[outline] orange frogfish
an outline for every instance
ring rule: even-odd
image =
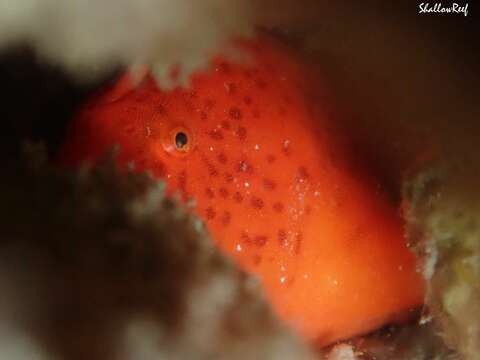
[[[405,244],[401,217],[378,185],[376,179],[358,164],[355,153],[335,128],[328,98],[312,68],[304,64],[287,45],[265,35],[260,35],[255,39],[238,43],[248,58],[244,61],[231,61],[221,56],[214,58],[209,69],[191,76],[191,87],[160,90],[150,75],[133,87],[127,74],[116,84],[96,94],[81,110],[73,121],[60,154],[61,162],[70,166],[98,160],[115,144],[121,145],[117,159],[121,168],[133,163],[136,171],[149,171],[156,177],[166,180],[168,193],[180,193],[184,200],[194,198],[196,205],[194,211],[204,220],[217,245],[243,268],[259,278],[269,301],[281,319],[306,338],[323,345],[365,333],[389,323],[403,321],[413,309],[423,303],[424,283],[415,268],[415,259]]]

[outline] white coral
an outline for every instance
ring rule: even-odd
[[[189,72],[203,66],[213,54],[226,45],[232,36],[248,33],[252,27],[252,17],[248,1],[236,0],[101,0],[0,0],[0,48],[21,42],[26,42],[34,47],[41,56],[51,62],[61,65],[82,80],[88,80],[117,66],[151,65],[161,81],[167,79],[166,75],[173,64],[181,64],[181,80],[184,80]]]

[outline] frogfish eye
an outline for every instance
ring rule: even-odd
[[[163,146],[166,152],[174,156],[179,156],[186,155],[193,147],[193,138],[192,134],[188,129],[183,126],[178,126],[171,129],[166,135],[163,140]]]
[[[186,146],[188,145],[188,136],[184,132],[180,131],[176,133],[175,138],[175,143],[177,150],[181,150],[182,149]]]

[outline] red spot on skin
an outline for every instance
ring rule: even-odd
[[[156,160],[155,162],[155,166],[153,172],[154,175],[160,177],[165,177],[167,173],[167,168],[165,164],[160,160]],[[144,165],[146,161],[147,160],[143,159],[143,164],[141,164],[141,166],[139,170],[145,170],[145,165]]]
[[[264,206],[264,201],[260,198],[255,196],[251,198],[250,203],[252,207],[258,210],[261,210]]]
[[[310,215],[312,210],[311,206],[307,205],[305,208],[305,213],[308,215]]]
[[[222,186],[219,190],[219,193],[220,197],[224,198],[225,200],[228,197],[229,193],[227,189],[223,187]]]
[[[294,250],[295,255],[299,255],[301,250],[302,240],[303,242],[303,237],[302,233],[297,233],[295,237]]]
[[[241,238],[244,243],[248,245],[252,245],[257,247],[261,247],[265,246],[268,241],[268,237],[263,235],[257,235],[252,238],[246,230],[241,231]]]
[[[210,99],[206,99],[205,102],[205,109],[208,111],[212,110],[215,106],[215,104],[216,104],[214,100]]]
[[[158,114],[163,116],[167,114],[167,112],[166,107],[162,105],[158,105],[156,109]]]
[[[252,78],[256,75],[258,74],[258,69],[254,68],[250,69],[248,69],[244,71],[245,76],[250,79],[251,78]]]
[[[255,84],[259,89],[264,90],[267,88],[267,84],[264,80],[260,79],[259,79],[255,81]]]
[[[252,116],[256,119],[260,118],[260,111],[259,113],[258,109],[255,109],[254,111],[253,109]]]
[[[225,86],[226,90],[228,94],[232,95],[236,94],[237,90],[237,87],[235,83],[226,83]]]
[[[267,190],[271,191],[275,189],[276,187],[276,183],[269,179],[264,179],[263,181],[264,189]]]
[[[262,257],[260,255],[256,254],[252,257],[252,262],[254,266],[258,266],[262,261]]]
[[[189,113],[193,113],[196,109],[196,108],[192,101],[186,99],[184,102],[184,107]]]
[[[201,157],[202,160],[205,164],[208,170],[209,175],[213,177],[214,177],[218,176],[218,172],[214,165],[204,156]]]
[[[206,210],[206,218],[207,220],[211,220],[215,218],[216,214],[216,212],[212,207],[208,207]]]
[[[205,191],[206,196],[210,199],[213,199],[215,197],[214,192],[211,188],[206,188]]]
[[[271,154],[267,156],[267,162],[271,164],[271,163],[275,162],[276,158],[274,155]]]
[[[218,66],[218,71],[220,71],[225,74],[227,74],[231,73],[231,68],[230,64],[229,64],[225,62],[220,62]]]
[[[277,239],[279,244],[284,250],[293,255],[299,255],[301,251],[302,241],[303,241],[303,237],[302,233],[298,232],[293,235],[288,235],[285,229],[280,229],[277,234]]]
[[[290,95],[286,94],[287,95],[282,96],[283,101],[288,105],[292,104],[292,97]]]
[[[255,236],[253,240],[254,245],[258,246],[259,247],[263,247],[268,241],[268,240],[267,236],[259,235],[257,236]]]
[[[200,115],[201,120],[207,120],[208,116],[206,112],[202,111],[201,110]]]
[[[265,64],[264,68],[269,72],[274,72],[274,66],[270,63],[266,63],[268,64]]]
[[[217,159],[221,164],[225,164],[227,163],[227,159],[226,155],[222,152],[217,155]]]
[[[246,160],[240,160],[238,164],[237,169],[238,172],[252,174],[253,172],[253,168],[250,163]]]
[[[231,127],[229,122],[225,120],[221,122],[221,125],[222,129],[227,130],[229,130]]]
[[[280,202],[276,202],[273,204],[273,208],[276,212],[281,213],[283,211],[284,207],[284,205]]]
[[[229,111],[229,115],[232,119],[236,120],[240,120],[242,117],[242,111],[237,107],[231,107]]]
[[[307,169],[303,166],[302,166],[298,168],[297,175],[297,180],[305,180],[309,178],[309,175]]]
[[[234,193],[233,198],[237,203],[241,203],[243,201],[243,197],[240,192],[238,192],[238,191]]]
[[[214,166],[210,164],[207,165],[209,172],[210,176],[214,177],[217,176],[218,176],[218,172]]]
[[[228,211],[224,211],[221,217],[221,222],[223,226],[228,226],[230,224],[232,216],[230,212]]]
[[[241,237],[240,235],[242,241],[248,245],[251,244],[252,241],[247,231],[246,230],[242,230],[241,235]]]
[[[286,246],[287,238],[287,234],[285,230],[284,229],[280,229],[277,234],[277,238],[281,247],[285,247]]]
[[[290,140],[287,140],[287,139],[283,141],[281,147],[284,154],[284,155],[289,156],[291,155],[291,145]]]
[[[182,170],[179,174],[177,178],[178,182],[178,187],[179,189],[182,193],[182,195],[187,196],[186,184],[187,180],[186,170]]]
[[[247,131],[245,127],[239,127],[235,133],[238,138],[242,141],[244,141],[246,139],[247,135]]]
[[[233,182],[234,178],[232,174],[228,173],[226,173],[225,176],[225,180],[229,183]]]
[[[209,132],[210,139],[211,138],[217,141],[225,139],[224,138],[222,131],[217,129],[215,129]]]
[[[252,104],[252,100],[250,96],[245,96],[243,99],[244,102],[247,106]]]

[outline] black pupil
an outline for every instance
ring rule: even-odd
[[[188,138],[186,134],[183,132],[178,132],[175,137],[175,143],[177,148],[180,149],[181,149],[186,146],[188,142]]]

